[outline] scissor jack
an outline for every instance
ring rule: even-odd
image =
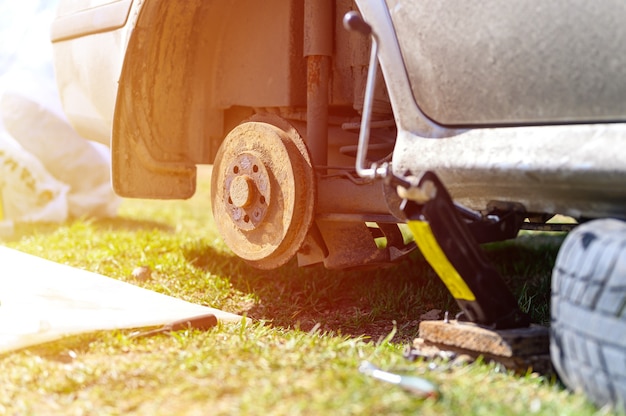
[[[479,245],[486,233],[489,237],[498,238],[496,230],[500,230],[502,239],[519,230],[524,214],[520,211],[484,219],[454,204],[448,192],[438,177],[432,172],[427,171],[419,178],[410,181],[390,175],[386,179],[390,185],[395,185],[399,194],[404,200],[403,211],[406,215],[408,225],[421,252],[453,295],[461,309],[465,319],[473,323],[468,325],[458,321],[425,321],[420,324],[420,338],[415,340],[414,347],[409,349],[408,358],[414,356],[429,356],[423,352],[434,349],[466,354],[471,357],[483,356],[487,360],[498,362],[508,368],[517,371],[526,371],[530,368],[548,375],[552,371],[550,363],[548,329],[537,325],[530,325],[530,317],[520,309],[514,296],[510,291],[502,278],[485,257]]]
[[[412,181],[390,175],[387,179],[391,185],[395,185],[400,196],[404,199],[403,210],[406,215],[408,225],[422,254],[438,275],[456,300],[466,320],[495,329],[522,328],[530,325],[529,315],[521,311],[515,298],[500,275],[486,258],[475,237],[476,231],[482,228],[491,229],[495,220],[465,219],[468,211],[462,210],[454,203],[442,182],[433,172],[428,171]],[[516,226],[502,222],[501,229],[510,229]],[[480,221],[484,221],[484,227],[480,227]]]

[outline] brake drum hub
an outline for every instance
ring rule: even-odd
[[[265,115],[254,117],[234,128],[223,141],[215,159],[212,176],[211,197],[213,214],[217,227],[229,248],[236,254],[258,268],[269,269],[281,266],[294,256],[304,240],[312,223],[315,210],[315,179],[311,160],[303,140],[293,126],[277,116]]]
[[[268,172],[260,158],[251,153],[244,153],[237,156],[229,168],[225,178],[226,186],[223,201],[234,224],[242,230],[253,230],[262,222],[266,215],[271,198],[271,185]]]

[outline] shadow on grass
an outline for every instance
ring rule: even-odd
[[[416,337],[421,314],[435,309],[449,312],[454,315],[459,309],[454,300],[421,255],[416,251],[400,262],[390,267],[366,270],[334,271],[327,270],[321,265],[299,268],[294,260],[276,270],[264,271],[253,268],[239,258],[216,250],[208,246],[197,243],[183,248],[186,259],[195,267],[228,279],[235,290],[252,295],[256,302],[243,311],[252,318],[271,321],[273,325],[308,330],[319,324],[321,331],[368,337],[375,341],[389,333],[396,321],[398,334],[395,340],[409,341]],[[563,235],[537,235],[485,246],[486,256],[501,274],[519,301],[521,307],[530,313],[533,322],[545,324],[549,323],[550,281],[551,272]]]
[[[275,270],[264,271],[253,268],[237,257],[222,253],[206,245],[194,244],[184,248],[185,257],[193,266],[228,279],[234,290],[252,295],[256,302],[244,311],[250,318],[270,321],[273,325],[291,328],[296,327],[308,331],[318,325],[321,331],[368,337],[375,341],[387,335],[393,330],[395,320],[398,333],[395,340],[409,341],[416,337],[420,316],[433,309],[457,308],[453,300],[420,255],[415,253],[392,267],[365,270],[333,271],[327,270],[321,265],[299,268],[295,260]]]
[[[550,321],[550,295],[551,275],[559,249],[565,237],[565,233],[538,233],[523,235],[515,240],[499,243],[493,243],[485,246],[485,254],[504,279],[517,299],[522,309],[530,314],[532,322],[548,325]]]
[[[156,221],[131,219],[118,216],[114,218],[94,219],[72,219],[62,223],[19,223],[14,225],[14,233],[10,236],[6,237],[4,240],[10,242],[19,240],[25,237],[36,235],[48,235],[54,233],[62,227],[71,227],[86,223],[100,230],[120,230],[129,231],[152,230],[157,230],[168,233],[174,232],[175,228],[167,224]]]

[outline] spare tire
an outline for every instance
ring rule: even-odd
[[[558,254],[552,277],[551,312],[551,336],[550,345],[552,361],[557,372],[566,386],[575,391],[583,391],[596,405],[603,406],[609,404],[625,410],[626,396],[626,222],[610,219],[590,221],[576,228],[566,238]]]

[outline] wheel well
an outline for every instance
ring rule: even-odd
[[[302,2],[274,0],[261,2],[246,0],[224,2],[151,0],[142,7],[129,42],[120,79],[114,119],[112,145],[114,186],[120,195],[159,198],[187,198],[195,192],[195,164],[212,162],[228,126],[239,113],[249,115],[247,108],[275,106],[282,107],[306,105],[305,63],[302,53]],[[171,176],[179,178],[173,184]]]

